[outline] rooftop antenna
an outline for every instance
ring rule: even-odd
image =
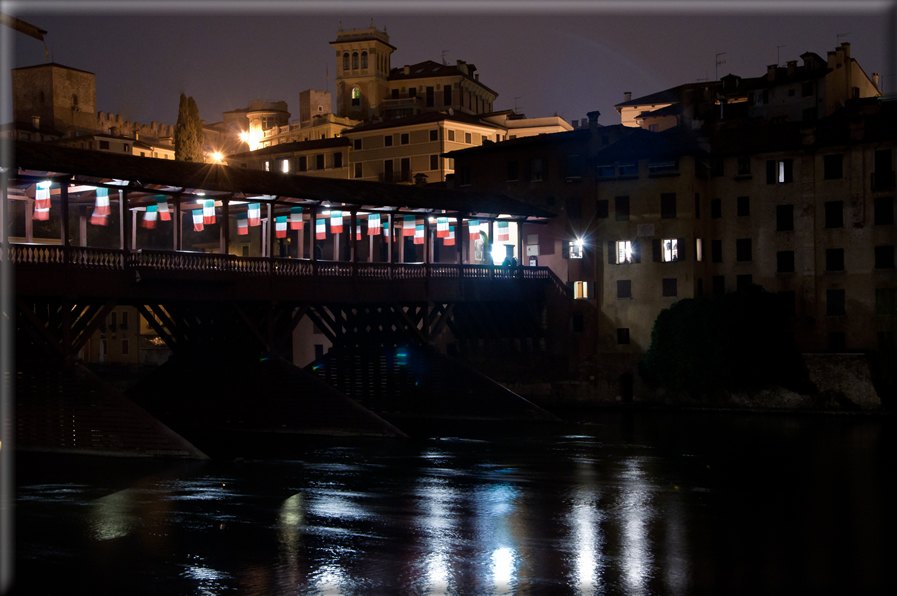
[[[776,45],[777,53],[777,66],[781,65],[780,64],[780,49],[788,46],[786,45],[778,45],[777,47]]]
[[[726,60],[720,60],[720,56],[724,56],[728,53],[727,52],[723,52],[721,53],[717,53],[715,58],[716,60],[715,65],[716,63],[716,68],[715,73],[717,82],[719,80],[718,71],[718,67],[721,65],[726,64]]]
[[[705,82],[710,80],[709,77],[708,70],[710,69],[705,69],[705,78],[700,78],[696,79],[696,82]]]
[[[836,42],[839,46],[841,42],[841,38],[844,38],[850,35],[850,31],[845,33],[840,33],[836,35]]]
[[[518,109],[518,104],[517,100],[522,98],[522,96],[519,96],[514,98],[515,103],[514,106],[515,106],[514,109],[515,114],[519,113]]]
[[[445,59],[446,54],[450,53],[449,52],[449,50],[442,50],[441,54],[442,56],[442,63],[443,65],[447,65],[447,63]]]

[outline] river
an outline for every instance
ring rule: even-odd
[[[16,594],[216,595],[367,594],[712,594],[879,593],[894,582],[886,564],[895,529],[894,421],[890,416],[804,415],[691,411],[604,411],[562,414],[563,425],[488,427],[429,440],[306,440],[276,457],[230,461],[170,461],[22,453],[17,456],[16,544]]]

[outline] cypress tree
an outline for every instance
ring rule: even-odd
[[[175,130],[175,160],[201,162],[203,158],[202,146],[203,142],[203,133],[197,105],[192,97],[187,97],[181,93],[179,104],[179,112]]]

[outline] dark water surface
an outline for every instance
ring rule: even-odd
[[[888,545],[895,541],[894,419],[883,417],[636,411],[569,415],[562,426],[480,429],[455,438],[397,441],[312,441],[277,460],[182,462],[29,454],[17,456],[17,594],[249,594],[712,594],[884,593],[894,584]]]

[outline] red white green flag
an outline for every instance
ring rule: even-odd
[[[163,195],[158,195],[154,198],[156,198],[157,206],[157,210],[159,214],[159,219],[162,221],[171,221],[171,215],[168,206],[167,198]]]
[[[342,211],[335,211],[331,211],[331,217],[330,219],[331,233],[343,233],[343,220]]]
[[[447,238],[449,234],[449,219],[446,217],[437,218],[437,234],[436,234],[438,238]]]
[[[369,235],[380,235],[381,231],[381,217],[379,213],[375,214],[368,214],[367,226],[368,224],[367,233]]]
[[[277,216],[275,226],[276,238],[285,238],[287,234],[287,216]]]
[[[211,200],[203,200],[203,224],[213,224],[216,222],[215,213],[215,201],[210,199]]]
[[[510,240],[509,229],[509,222],[497,222],[497,242],[506,242]]]
[[[146,209],[142,223],[142,227],[149,229],[155,229],[157,224],[158,216],[157,205],[148,205]]]
[[[249,203],[248,208],[248,225],[253,227],[260,226],[261,221],[260,214],[260,203]]]
[[[425,225],[422,220],[417,220],[414,237],[413,244],[424,244],[425,236]]]
[[[403,226],[402,230],[403,234],[406,233],[416,233],[416,220],[415,216],[411,215],[404,215],[403,218]]]
[[[50,200],[50,188],[52,183],[48,181],[37,182],[35,201],[35,205],[33,219],[42,221],[49,220]]]
[[[296,207],[291,207],[290,212],[290,229],[293,230],[301,229],[303,224],[303,209],[300,205]]]
[[[248,213],[239,213],[237,216],[237,225],[238,235],[248,235],[249,231],[248,220]]]
[[[108,195],[108,189],[104,188],[96,188],[96,196],[95,207],[90,220],[91,224],[104,226],[108,224],[108,217],[110,214],[110,203]]]
[[[316,239],[321,240],[326,239],[326,219],[316,219]]]
[[[449,234],[444,239],[444,246],[450,246],[455,245],[455,226],[449,226]]]
[[[204,227],[203,209],[194,209],[193,212],[193,217],[194,231],[198,232],[203,231]]]
[[[469,228],[469,235],[471,239],[479,239],[480,223],[478,220],[471,220],[468,222]]]

